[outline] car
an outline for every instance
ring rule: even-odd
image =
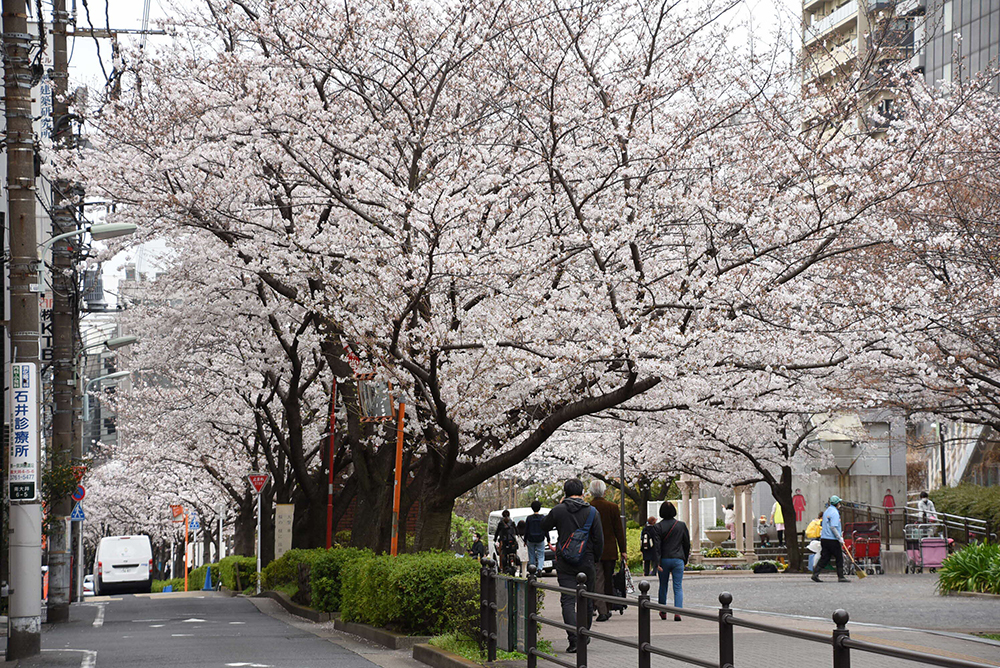
[[[132,535],[130,536],[111,536],[102,538],[97,549],[94,562],[95,595],[102,595],[110,593],[150,593],[152,584],[153,563],[150,539],[144,535]]]
[[[502,516],[502,510],[490,512],[487,525],[488,557],[494,560],[498,560],[500,556],[496,553],[494,537]],[[554,529],[549,532],[549,538],[544,553],[544,573],[551,573],[554,568],[555,562],[554,546],[558,540],[558,532]],[[513,508],[509,509],[512,522],[516,525],[534,512],[529,506],[524,508]],[[542,515],[547,514],[551,509],[542,507],[540,511]]]
[[[83,585],[83,596],[93,596],[95,592],[94,591],[94,577],[91,573],[84,576]]]

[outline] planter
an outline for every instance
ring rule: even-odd
[[[730,539],[730,530],[723,528],[714,528],[705,530],[705,534],[709,540],[711,540],[715,547],[720,547],[723,542]]]

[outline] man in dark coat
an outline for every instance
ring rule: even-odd
[[[559,587],[576,589],[577,584],[576,577],[581,571],[587,575],[587,589],[594,592],[595,579],[594,566],[596,559],[603,553],[604,540],[600,514],[595,511],[583,498],[584,487],[582,481],[574,478],[566,481],[564,485],[565,498],[548,513],[543,521],[542,528],[546,533],[555,527],[558,533],[557,553],[555,567]],[[560,548],[567,542],[575,531],[585,526],[593,511],[593,517],[582,562],[578,564],[571,564],[559,557]],[[560,597],[563,621],[567,625],[576,626],[575,595],[562,593]],[[567,652],[574,653],[577,647],[576,632],[567,631],[569,643]],[[588,601],[587,628],[591,627],[593,615],[593,601]]]
[[[591,505],[598,510],[601,518],[604,540],[604,548],[595,567],[596,581],[596,592],[613,596],[613,574],[619,559],[627,560],[625,536],[618,505],[604,498],[606,490],[606,483],[595,479],[590,485]],[[599,614],[597,618],[598,622],[606,621],[611,617],[608,603],[600,601],[595,604]]]

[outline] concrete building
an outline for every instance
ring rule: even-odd
[[[922,72],[927,83],[933,85],[983,71],[991,65],[996,66],[1000,48],[1000,3],[990,0],[899,0],[897,12],[913,23],[914,35],[914,52],[911,62],[912,69]],[[998,92],[998,81],[994,79],[993,90]]]

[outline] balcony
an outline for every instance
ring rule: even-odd
[[[897,16],[916,16],[925,14],[927,6],[927,0],[899,0],[896,9]]]
[[[849,63],[857,57],[858,47],[857,39],[855,38],[828,51],[818,49],[808,56],[805,64],[806,76],[809,80],[820,78]]]
[[[858,0],[849,0],[851,1],[837,9],[829,15],[819,20],[815,21],[810,25],[805,27],[804,42],[807,44],[814,42],[845,22],[856,17],[859,9]]]

